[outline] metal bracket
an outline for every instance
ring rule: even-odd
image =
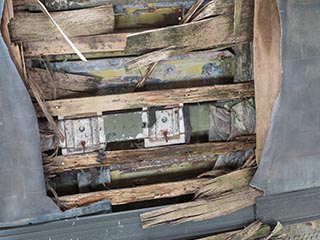
[[[150,147],[185,143],[186,139],[185,134],[185,128],[183,112],[183,104],[179,104],[178,106],[163,107],[151,108],[143,108],[142,117],[143,127],[143,131],[145,142],[145,147]]]
[[[62,154],[67,155],[83,153],[92,152],[106,147],[106,141],[104,127],[104,121],[101,113],[96,113],[98,114],[82,116],[84,115],[76,116],[58,117],[58,125],[64,134],[65,139],[64,142],[60,142],[60,146],[62,149]]]

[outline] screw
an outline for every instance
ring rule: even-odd
[[[167,117],[163,116],[165,117],[161,117],[163,118],[161,119],[163,123],[167,122],[168,118],[167,120]]]
[[[79,129],[80,132],[84,132],[85,131],[85,127],[84,126],[80,126]]]

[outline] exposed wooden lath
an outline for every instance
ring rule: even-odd
[[[49,164],[44,166],[45,172],[47,174],[51,174],[58,173],[70,170],[114,165],[115,164],[131,163],[136,162],[152,160],[161,160],[176,159],[184,157],[186,162],[192,159],[192,157],[199,156],[217,155],[224,154],[235,151],[243,151],[254,147],[255,145],[254,136],[245,136],[238,141],[224,142],[215,142],[194,144],[170,146],[147,149],[140,149],[116,151],[108,151],[102,163],[97,162],[98,154],[94,153],[82,155],[66,156],[61,156],[50,159]]]
[[[57,12],[51,13],[53,18],[70,38],[75,37],[103,34],[113,32],[114,28],[114,19],[113,6],[111,5],[100,7],[73,11]],[[20,41],[24,42],[33,41],[50,40],[60,38],[62,37],[58,30],[43,13],[39,13],[17,12],[14,19],[10,23],[9,25],[11,40],[15,42]]]
[[[244,83],[223,85],[218,85],[194,88],[176,89],[133,93],[103,96],[84,98],[49,101],[48,100],[47,105],[52,116],[64,116],[88,113],[113,111],[129,109],[134,109],[146,107],[172,105],[183,103],[191,103],[204,102],[228,99],[245,98],[254,96],[253,82]],[[41,116],[40,111],[37,116]]]

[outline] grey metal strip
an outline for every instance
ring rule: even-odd
[[[140,214],[155,209],[146,209],[122,212],[83,218],[65,220],[31,226],[9,229],[0,231],[0,240],[27,240],[31,239],[44,240],[68,240],[72,239],[83,240],[117,240],[126,239],[131,240],[154,239],[162,239],[166,240],[175,239],[190,239],[207,235],[214,234],[218,232],[240,229],[254,220],[254,207],[249,207],[229,215],[223,216],[208,220],[199,222],[192,222],[176,225],[164,225],[157,227],[145,229],[141,229]]]
[[[256,202],[256,218],[266,223],[273,224],[278,221],[284,224],[289,224],[317,219],[320,219],[320,188],[314,188],[312,189],[280,194],[258,198]]]

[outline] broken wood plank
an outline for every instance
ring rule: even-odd
[[[255,168],[250,168],[248,169],[244,169],[235,171],[215,178],[211,180],[208,180],[202,184],[200,189],[196,192],[195,196],[196,198],[205,199],[211,199],[216,198],[227,192],[235,191],[242,188],[243,187],[248,185],[252,178],[256,170]]]
[[[95,192],[58,197],[61,205],[68,209],[76,207],[85,206],[95,202],[107,199],[110,200],[112,205],[119,205],[137,202],[157,199],[170,198],[186,195],[193,194],[198,188],[203,179],[198,179],[194,180],[189,180],[185,181],[155,184],[145,186],[141,186],[132,188],[128,188]]]
[[[254,24],[255,28],[254,45],[254,73],[256,97],[256,123],[257,145],[256,154],[257,162],[259,162],[261,157],[265,141],[270,125],[272,111],[274,103],[280,91],[281,77],[280,45],[281,43],[280,38],[281,34],[280,19],[276,0],[257,0],[255,7],[255,15]]]
[[[53,12],[52,16],[63,30],[69,38],[102,34],[113,32],[114,26],[114,17],[112,5],[106,5],[106,6],[88,9],[78,10],[73,11]],[[57,29],[43,13],[39,13],[17,12],[9,25],[11,40],[15,42],[22,41],[22,42],[58,39],[62,38],[62,36]]]
[[[145,213],[140,215],[143,229],[147,228],[157,226],[164,224],[178,224],[187,222],[198,221],[204,220],[233,213],[241,209],[251,206],[255,205],[256,199],[257,197],[262,195],[260,192],[247,186],[240,190],[229,193],[217,198],[210,200],[199,200],[192,202],[184,203],[171,206]]]
[[[270,227],[267,225],[263,224],[260,222],[254,222],[242,230],[235,231],[223,233],[198,239],[196,240],[251,240],[260,239],[266,237],[270,232]]]
[[[254,96],[253,82],[248,82],[246,83],[224,85],[217,85],[204,87],[200,87],[180,89],[161,90],[157,91],[143,92],[132,93],[83,98],[60,100],[48,101],[46,102],[49,110],[52,116],[66,116],[96,112],[102,112],[141,108],[146,107],[150,107],[172,105],[183,103],[192,103],[214,101],[228,99],[246,98]],[[38,110],[38,116],[42,116],[40,112]]]
[[[238,42],[248,42],[252,40],[252,31],[253,27],[252,23],[253,13],[253,5],[251,0],[245,2],[244,5],[251,6],[248,11],[242,11],[241,18],[241,22],[239,25],[239,34],[235,40],[233,28],[234,26],[234,21],[233,14],[219,16],[177,26],[173,26],[159,29],[146,31],[128,35],[127,44],[125,51],[129,52],[146,51],[164,48],[171,46],[184,47],[192,47],[195,49],[206,49],[215,47],[219,45],[225,45],[229,44],[230,46]]]
[[[217,16],[221,15],[232,14],[234,10],[234,0],[216,0],[214,1],[210,1],[204,6],[197,11],[192,19],[193,22],[202,20],[210,17]]]
[[[42,90],[43,96],[46,100],[57,98],[75,97],[88,96],[98,94],[101,89],[99,87],[103,82],[101,78],[95,77],[85,76],[73,74],[68,74],[61,72],[53,72],[53,80],[50,79],[50,74],[47,70],[39,69],[28,69],[28,75],[35,83]],[[104,92],[102,88],[102,93],[108,93],[106,88]]]
[[[12,19],[14,17],[13,4],[12,0],[6,0],[5,2],[4,0],[2,19],[1,17],[0,24],[0,28],[1,34],[6,45],[7,45],[10,55],[18,70],[20,75],[23,76],[24,61],[22,58],[19,46],[12,43],[10,37],[8,26],[9,23]]]
[[[251,148],[255,146],[254,136],[247,136],[238,141],[226,142],[215,142],[194,144],[180,145],[161,147],[143,149],[112,151],[106,152],[105,160],[104,158],[101,163],[97,161],[98,153],[93,153],[81,155],[65,156],[59,156],[50,160],[50,164],[44,165],[45,173],[50,174],[58,173],[71,170],[113,165],[118,164],[139,162],[144,161],[161,159],[162,160],[174,159],[184,157],[186,161],[191,160],[193,156],[208,155],[218,155],[236,151],[243,151]]]
[[[111,52],[124,51],[126,43],[126,33],[119,33],[117,34],[105,34],[93,36],[87,36],[81,37],[71,38],[71,40],[83,54],[104,53]],[[38,58],[44,55],[56,55],[73,54],[74,52],[67,42],[62,39],[55,39],[48,41],[35,41],[23,42],[24,52],[24,56],[27,58]]]
[[[125,66],[127,70],[137,69],[159,61],[167,58],[173,56],[181,55],[188,52],[188,48],[177,48],[174,46],[156,51],[151,52],[141,56],[139,56],[133,59],[126,62]]]
[[[244,2],[244,0],[235,0],[234,7],[234,34],[236,39],[239,33],[240,33],[239,31],[242,15],[243,8]]]

